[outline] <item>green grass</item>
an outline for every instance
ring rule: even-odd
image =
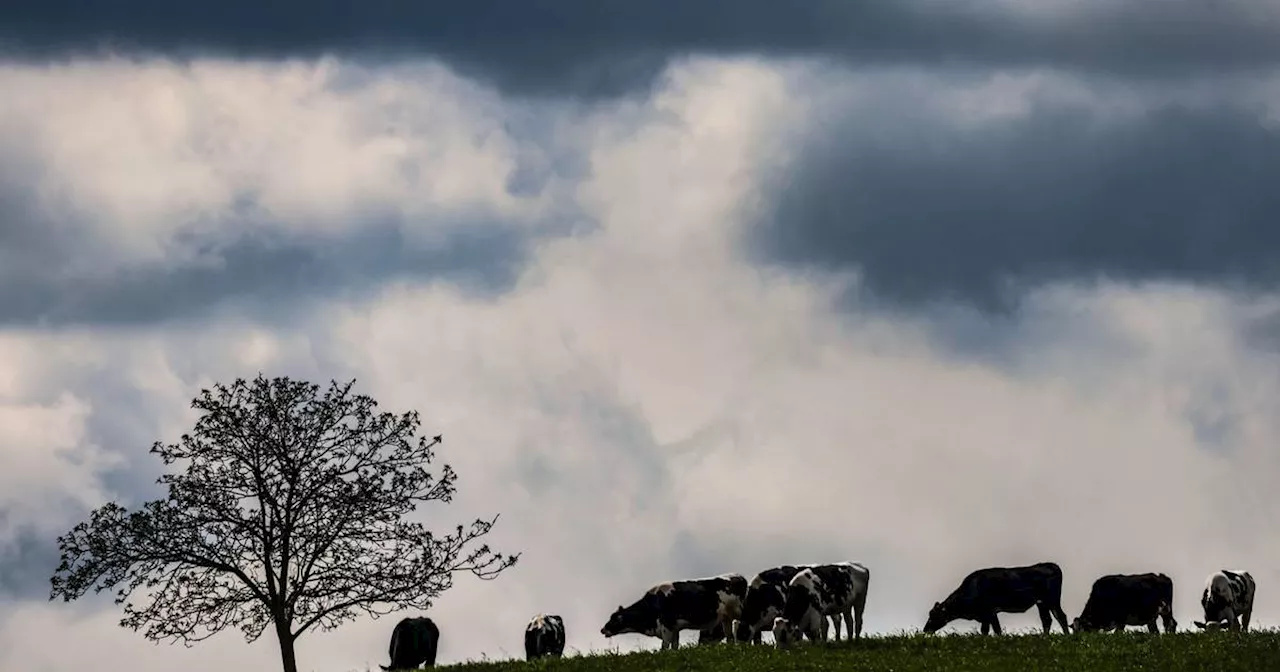
[[[990,636],[964,635],[933,637],[918,635],[871,637],[852,643],[805,644],[782,652],[770,646],[712,645],[699,647],[689,643],[677,651],[597,654],[530,663],[519,661],[468,663],[449,667],[458,672],[494,672],[538,670],[572,672],[648,672],[653,671],[708,672],[759,672],[856,670],[860,672],[930,672],[967,670],[1001,672],[1075,671],[1117,672],[1122,670],[1255,672],[1280,671],[1280,632],[1220,633],[1181,632],[1171,635],[1152,636],[1141,630],[1119,634]]]

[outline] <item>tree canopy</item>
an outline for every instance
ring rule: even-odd
[[[418,437],[419,414],[379,412],[372,397],[351,393],[355,380],[323,389],[315,383],[259,376],[202,390],[191,405],[202,413],[193,430],[174,444],[155,443],[151,449],[167,466],[180,465],[181,471],[159,477],[168,495],[130,510],[111,501],[58,539],[61,561],[52,578],[51,599],[75,600],[88,593],[116,589],[115,604],[124,604],[122,626],[142,631],[148,639],[192,644],[234,625],[252,643],[270,626],[278,637],[285,672],[297,672],[294,641],[309,629],[329,630],[361,614],[376,616],[403,609],[427,609],[461,571],[489,580],[516,563],[519,555],[500,555],[480,540],[492,530],[498,515],[439,535],[408,516],[420,505],[431,501],[450,502],[456,490],[456,474],[447,463],[434,475],[428,468],[443,437]]]

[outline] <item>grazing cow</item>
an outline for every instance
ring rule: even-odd
[[[979,621],[983,636],[993,629],[997,636],[1003,633],[997,617],[998,613],[1024,613],[1034,605],[1038,609],[1044,632],[1048,633],[1051,626],[1050,614],[1056,619],[1065,633],[1069,631],[1067,619],[1061,607],[1062,571],[1057,564],[1049,561],[1021,567],[996,567],[977,570],[966,576],[958,587],[944,600],[933,605],[924,628],[924,633],[933,634],[953,620],[964,619]]]
[[[828,636],[827,616],[831,616],[835,627],[835,640],[840,640],[840,624],[843,616],[848,639],[860,638],[869,581],[869,570],[860,563],[843,562],[809,567],[797,572],[788,584],[782,616],[774,619],[775,644],[782,648],[806,635],[811,641],[826,641]]]
[[[378,665],[383,671],[415,669],[424,663],[426,667],[434,667],[439,641],[439,630],[432,620],[426,617],[404,618],[394,627],[389,648],[389,656],[391,661],[389,666]]]
[[[1116,574],[1103,576],[1095,581],[1081,614],[1073,621],[1071,629],[1075,632],[1087,632],[1099,630],[1109,630],[1122,631],[1128,625],[1145,625],[1150,633],[1157,633],[1157,618],[1162,619],[1165,633],[1176,632],[1177,623],[1172,614],[1173,604],[1173,583],[1169,577],[1161,573],[1145,573],[1130,575]]]
[[[565,631],[563,621],[560,615],[538,614],[529,621],[525,633],[525,642],[526,660],[533,660],[540,657],[562,657],[565,644]]]
[[[654,586],[632,605],[625,607],[619,606],[600,631],[606,638],[625,633],[635,633],[662,638],[661,650],[678,648],[680,631],[687,629],[700,630],[699,644],[715,641],[724,641],[730,639],[732,622],[740,617],[742,605],[747,589],[747,580],[740,574],[732,573],[715,577],[666,582]]]
[[[774,619],[782,614],[788,584],[798,572],[813,565],[784,565],[762,571],[754,577],[749,584],[743,604],[741,619],[733,623],[731,630],[736,640],[742,642],[750,641],[759,645],[764,629],[773,627]]]
[[[1255,581],[1248,571],[1237,570],[1222,570],[1213,574],[1208,578],[1201,600],[1205,621],[1192,621],[1199,628],[1209,630],[1217,630],[1225,627],[1231,630],[1248,630],[1252,612],[1256,586]]]

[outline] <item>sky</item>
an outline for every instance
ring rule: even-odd
[[[109,598],[48,602],[57,537],[107,500],[134,506],[158,495],[153,441],[174,441],[196,421],[188,404],[203,386],[258,374],[350,380],[390,411],[419,410],[425,435],[444,434],[439,457],[459,471],[457,500],[422,513],[438,529],[501,513],[487,542],[522,559],[494,582],[464,576],[427,612],[441,627],[440,662],[520,656],[524,624],[539,611],[564,616],[570,652],[658,647],[656,638],[598,635],[610,612],[663,580],[759,570],[785,563],[860,561],[871,569],[866,629],[875,634],[920,629],[930,607],[973,569],[1054,560],[1065,570],[1064,608],[1074,618],[1098,575],[1160,571],[1174,578],[1176,618],[1189,628],[1205,577],[1222,567],[1250,570],[1260,585],[1254,624],[1280,625],[1276,537],[1280,377],[1280,6],[1268,1],[1009,0],[775,3],[762,0],[456,1],[376,7],[322,0],[75,3],[19,0],[0,10],[0,432],[0,671],[274,669],[279,653],[269,635],[250,645],[233,629],[193,648],[153,643],[120,626]],[[395,621],[407,612],[300,638],[300,669],[317,672],[378,669]],[[1035,612],[1002,617],[1008,629],[1037,628]]]

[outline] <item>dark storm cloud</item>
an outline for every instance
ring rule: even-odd
[[[208,53],[260,57],[307,56],[328,52],[389,55],[428,54],[443,56],[468,71],[494,79],[508,89],[611,94],[646,83],[670,56],[692,53],[830,56],[868,62],[968,62],[998,65],[1050,65],[1142,73],[1184,73],[1188,70],[1267,66],[1280,62],[1280,42],[1275,13],[1266,2],[1208,3],[1186,0],[1151,5],[1146,3],[1065,3],[1028,0],[1022,10],[1000,0],[960,3],[895,0],[778,2],[774,0],[650,0],[646,2],[593,0],[441,0],[413,3],[358,3],[345,0],[196,0],[178,3],[161,0],[123,0],[88,3],[65,0],[15,0],[0,10],[0,41],[18,58],[42,58],[107,47],[186,55]]]
[[[859,302],[897,310],[959,303],[994,317],[1013,315],[1026,288],[1057,280],[1088,281],[1101,278],[1138,281],[1165,280],[1241,288],[1273,288],[1280,270],[1280,189],[1280,134],[1268,128],[1255,110],[1221,104],[1213,106],[1157,106],[1145,114],[1119,119],[1062,106],[1040,105],[1024,117],[967,128],[940,115],[916,114],[902,106],[896,118],[868,119],[864,110],[813,130],[797,169],[772,184],[771,209],[753,236],[753,251],[768,260],[800,267],[859,270],[863,277]],[[969,335],[981,341],[991,332],[979,327]]]

